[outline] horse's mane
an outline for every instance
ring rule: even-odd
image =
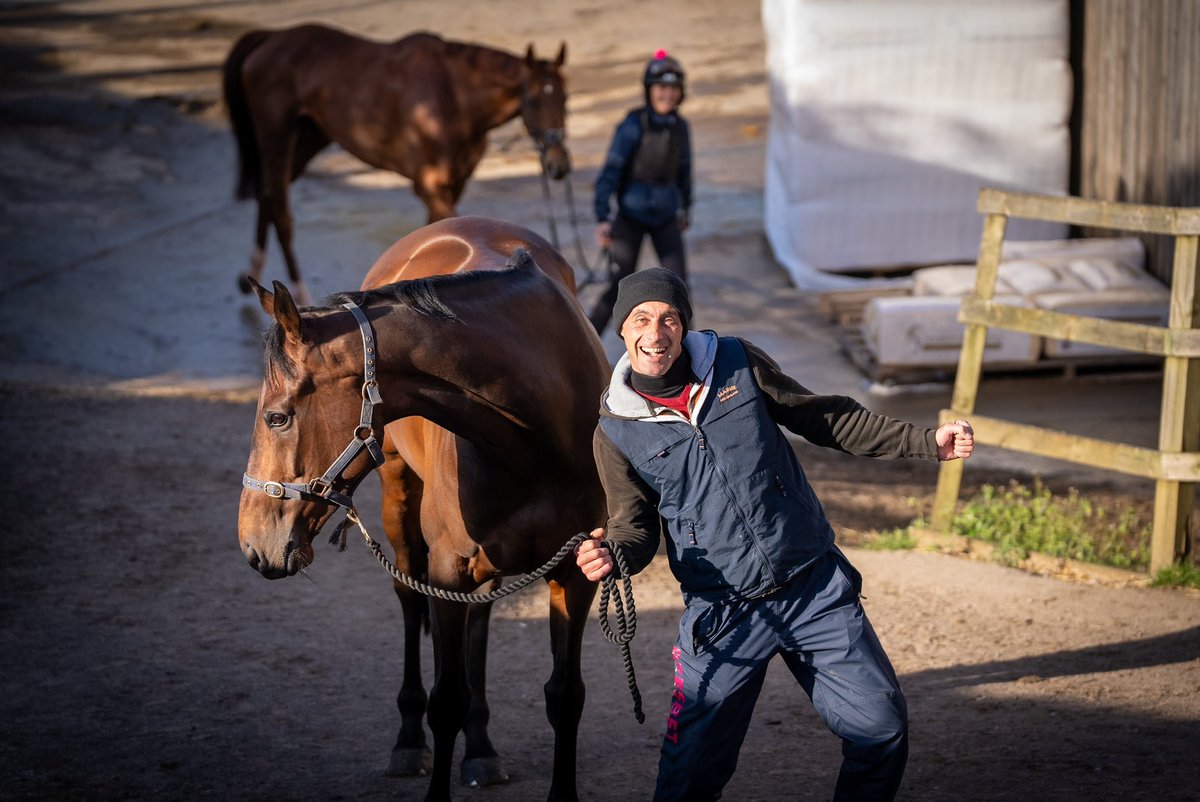
[[[498,74],[516,81],[524,58],[512,53],[483,45],[443,39],[444,53],[447,58],[460,60],[472,68],[484,74]]]
[[[449,288],[493,281],[499,277],[537,267],[531,255],[525,248],[517,248],[503,268],[496,270],[469,271],[405,280],[364,291],[336,293],[326,298],[319,307],[305,307],[304,312],[338,312],[346,302],[365,307],[377,302],[393,303],[405,306],[420,314],[451,322],[464,322],[442,301],[440,292]],[[285,338],[282,327],[275,322],[264,332],[264,347],[267,366],[276,365],[289,376],[294,376],[294,368],[284,349]]]

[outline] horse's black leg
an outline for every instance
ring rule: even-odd
[[[553,672],[544,687],[547,715],[555,734],[554,764],[551,788],[547,798],[553,802],[574,802],[578,799],[576,773],[578,730],[585,699],[585,689],[581,673],[581,658],[583,635],[590,605],[595,595],[596,585],[585,578],[572,562],[555,570],[548,582],[550,593],[550,629],[553,658]]]
[[[432,768],[432,753],[427,745],[423,726],[428,699],[421,676],[421,649],[422,627],[426,619],[428,608],[424,596],[397,584],[396,591],[402,605],[404,624],[404,660],[402,684],[397,696],[397,705],[401,719],[401,726],[390,756],[387,774],[395,777],[428,774]]]
[[[293,247],[294,223],[289,204],[288,191],[297,144],[297,133],[289,122],[287,131],[267,131],[265,125],[260,127],[260,148],[262,152],[262,194],[260,202],[266,206],[268,218],[273,226],[284,257],[292,287],[292,293],[297,303],[302,306],[312,305],[311,297],[301,278]]]
[[[428,719],[434,742],[434,762],[432,775],[426,798],[427,802],[447,802],[450,798],[450,783],[454,749],[458,733],[465,724],[470,703],[466,671],[465,638],[467,605],[435,598],[431,600],[433,645],[435,657],[435,677],[428,704]],[[444,578],[439,584],[437,573],[431,571],[431,584],[449,585]]]
[[[256,202],[257,207],[255,233],[255,246],[250,256],[248,273],[239,276],[238,283],[239,289],[244,293],[249,293],[253,288],[249,278],[262,285],[262,274],[266,259],[266,248],[269,224],[269,220],[263,200],[259,198]]]
[[[483,605],[472,605],[468,613],[467,648],[468,673],[471,693],[470,704],[464,729],[465,749],[460,778],[465,785],[479,786],[493,785],[507,782],[508,776],[488,734],[490,711],[487,699],[487,687],[486,666],[491,604]]]
[[[421,672],[421,648],[422,630],[428,619],[428,605],[425,597],[401,584],[395,582],[395,589],[403,610],[404,632],[403,680],[397,698],[397,704],[401,718],[401,726],[391,754],[387,774],[391,776],[411,776],[428,773],[432,767],[432,753],[426,744],[424,722],[427,700]],[[386,533],[395,553],[394,563],[399,571],[411,576],[423,577],[426,573],[425,545],[419,530],[419,512],[422,483],[395,452],[390,437],[385,435],[384,446],[386,461],[379,471],[382,489],[382,518]]]

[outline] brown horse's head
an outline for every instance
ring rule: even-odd
[[[273,294],[254,282],[263,310],[276,321],[267,334],[264,376],[239,508],[238,533],[240,545],[250,564],[264,576],[273,579],[293,575],[313,562],[312,540],[337,507],[325,498],[346,498],[373,466],[368,455],[358,454],[330,478],[329,487],[311,482],[326,475],[348,445],[364,435],[359,424],[364,394],[362,343],[353,316],[330,314],[302,317],[285,285],[275,281]]]
[[[555,60],[551,61],[535,58],[532,44],[528,47],[525,58],[526,74],[521,109],[522,118],[529,133],[537,144],[544,168],[549,176],[557,180],[564,178],[571,170],[569,151],[565,145],[566,89],[561,69],[565,61],[566,47],[564,42]]]

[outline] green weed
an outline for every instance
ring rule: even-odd
[[[1200,569],[1191,564],[1184,563],[1174,565],[1160,571],[1156,574],[1151,583],[1154,586],[1186,587],[1200,589]]]
[[[1143,569],[1148,565],[1151,524],[1132,509],[1110,510],[1095,504],[1076,489],[1070,488],[1065,496],[1056,496],[1036,478],[1031,488],[1013,480],[1006,486],[983,485],[975,496],[965,502],[952,523],[952,530],[957,534],[992,543],[1001,562],[1017,564],[1032,552],[1131,569]]]
[[[977,493],[962,504],[951,525],[951,533],[993,544],[996,561],[1016,566],[1033,552],[1132,570],[1145,570],[1149,564],[1152,523],[1132,508],[1111,509],[1096,503],[1074,488],[1069,488],[1066,495],[1055,496],[1036,476],[1031,487],[1014,480],[1003,486],[983,484]],[[900,550],[916,548],[917,542],[912,530],[930,528],[929,520],[918,516],[909,526],[877,533],[863,545],[867,548],[877,550]],[[1158,572],[1152,580],[1153,585],[1200,588],[1200,568],[1188,561]]]
[[[911,532],[911,527],[897,528],[877,533],[865,542],[864,546],[869,549],[882,551],[893,550],[910,550],[916,547],[917,543]]]

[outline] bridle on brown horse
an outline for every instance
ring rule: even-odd
[[[363,341],[364,363],[364,380],[361,392],[363,401],[358,426],[354,429],[351,441],[337,458],[321,476],[304,483],[298,483],[258,480],[244,473],[242,482],[243,488],[264,493],[272,498],[323,501],[352,512],[354,508],[350,493],[341,493],[333,490],[333,484],[340,479],[343,471],[365,448],[378,467],[384,463],[384,457],[373,427],[374,410],[382,401],[376,376],[376,348],[374,334],[369,321],[362,309],[352,302],[343,304],[356,318]]]
[[[522,96],[521,116],[539,154],[540,174],[550,240],[556,251],[562,252],[557,229],[557,222],[554,212],[547,159],[547,151],[552,147],[563,144],[566,136],[565,128],[538,129],[531,121],[530,111],[534,104],[527,85]],[[565,188],[567,215],[573,234],[578,263],[584,274],[583,281],[576,281],[576,292],[599,280],[597,273],[601,266],[605,267],[607,280],[611,282],[612,266],[607,249],[602,249],[593,264],[589,264],[584,251],[569,173],[563,179]]]
[[[374,333],[366,314],[352,301],[342,304],[357,320],[363,343],[364,365],[360,419],[349,444],[322,475],[305,483],[265,481],[243,474],[242,487],[277,499],[322,501],[346,510],[346,517],[335,530],[330,542],[342,540],[343,532],[352,524],[358,527],[374,556],[395,580],[427,596],[467,603],[490,603],[522,589],[543,576],[555,567],[581,543],[590,537],[586,532],[578,533],[568,540],[547,563],[514,581],[485,594],[449,591],[431,586],[401,572],[390,561],[362,523],[351,499],[352,491],[344,494],[333,490],[333,486],[347,466],[365,449],[378,467],[384,463],[382,450],[375,435],[373,423],[375,408],[382,403],[376,376],[376,346]],[[602,582],[598,615],[601,629],[609,641],[620,646],[628,683],[634,702],[634,714],[639,723],[644,723],[641,695],[636,682],[629,645],[636,631],[636,615],[629,572],[622,551],[607,543],[622,578],[623,588],[616,592],[616,578],[610,573]],[[610,600],[617,614],[617,627],[615,632],[607,620]]]

